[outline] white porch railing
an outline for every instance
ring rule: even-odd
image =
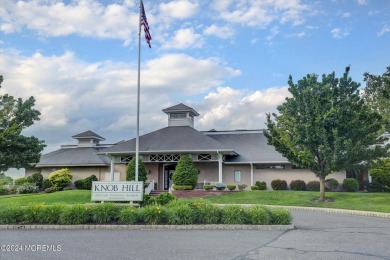
[[[145,193],[149,195],[151,192],[152,191],[154,190],[154,183],[155,183],[153,179],[149,184],[147,188],[145,189]]]

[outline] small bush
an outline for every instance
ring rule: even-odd
[[[245,210],[242,207],[234,205],[228,205],[222,209],[221,220],[223,224],[245,224],[247,218]]]
[[[24,185],[22,184],[28,183],[28,182],[27,178],[23,177],[21,178],[19,178],[15,180],[15,185]]]
[[[339,185],[339,183],[336,179],[332,178],[325,180],[325,186],[327,190],[332,191],[336,191]]]
[[[205,185],[202,187],[206,190],[211,190],[215,187],[212,185]]]
[[[22,194],[36,193],[39,192],[39,188],[33,184],[25,183],[17,187],[17,193]]]
[[[45,191],[47,188],[51,188],[53,186],[49,179],[44,179],[42,185],[41,190]]]
[[[90,222],[91,218],[91,214],[90,210],[87,206],[79,205],[74,205],[76,206],[71,206],[65,207],[60,217],[60,222],[61,224],[72,225],[84,224]]]
[[[287,182],[284,180],[276,179],[271,182],[271,186],[273,190],[286,190],[287,188]]]
[[[359,186],[359,184],[357,180],[352,178],[347,178],[343,180],[343,189],[344,187],[345,191],[350,192],[356,192],[358,190]]]
[[[225,190],[226,188],[226,184],[222,183],[216,183],[215,186],[216,189],[219,190]]]
[[[159,194],[159,195],[156,199],[157,203],[160,205],[165,205],[169,203],[171,201],[176,199],[177,198],[173,195],[167,192],[165,193],[163,193]]]
[[[320,191],[320,182],[318,181],[311,181],[307,183],[307,190],[310,191]]]
[[[140,219],[146,224],[156,225],[157,224],[163,224],[167,222],[168,218],[168,212],[166,208],[159,205],[151,205],[146,207],[145,207],[140,210]]]
[[[87,178],[78,180],[74,182],[75,185],[77,189],[80,189],[91,190],[92,186],[92,182],[94,181],[98,181],[98,178],[94,175],[92,175],[88,177]]]
[[[58,170],[51,173],[48,178],[52,184],[60,190],[61,190],[67,186],[71,181],[73,177],[73,175],[69,170],[65,168],[65,169]]]
[[[255,185],[253,186],[251,186],[251,190],[260,190],[259,186]]]
[[[39,189],[41,189],[43,184],[43,177],[41,173],[36,173],[32,174],[30,179],[29,182],[36,185]]]
[[[270,209],[271,215],[271,224],[276,225],[287,225],[292,223],[292,219],[293,219],[291,214],[287,209],[277,208],[272,208],[274,209]]]
[[[179,205],[169,209],[168,214],[168,223],[174,225],[186,225],[193,224],[194,220],[194,217],[193,212],[190,206],[188,205]]]
[[[255,185],[259,187],[259,190],[266,190],[266,182],[262,181],[256,181]]]
[[[23,219],[23,212],[20,206],[15,205],[11,204],[12,205],[7,205],[3,206],[0,210],[0,224],[5,224],[18,223],[22,221]]]
[[[119,214],[119,222],[122,224],[132,225],[138,222],[138,212],[135,208],[129,207],[121,210]]]
[[[58,191],[58,188],[54,186],[53,186],[49,188],[47,188],[43,191],[46,193],[52,193]]]
[[[264,207],[256,205],[250,208],[247,213],[248,213],[249,220],[251,224],[256,225],[268,225],[270,222],[271,218],[270,213],[268,209]]]
[[[91,219],[93,223],[101,224],[105,223],[109,223],[117,220],[119,216],[119,214],[120,208],[117,206],[111,203],[103,203],[98,205],[91,207],[90,211],[91,213]]]
[[[41,207],[39,211],[38,210],[37,219],[38,223],[45,224],[59,224],[60,222],[60,217],[64,209],[65,205],[61,204],[53,204],[53,205]]]
[[[140,207],[145,207],[149,205],[153,205],[157,204],[156,199],[147,194],[144,193],[143,196],[143,201],[140,201],[139,203]]]
[[[81,180],[76,180],[74,183],[77,189],[84,189],[84,181],[85,183],[84,179],[79,179]]]
[[[238,189],[241,191],[245,190],[247,186],[246,184],[238,184]]]
[[[193,187],[190,185],[174,185],[171,187],[175,190],[193,190]]]
[[[302,180],[292,180],[290,184],[290,188],[291,190],[302,191],[306,190],[306,183]]]
[[[236,189],[236,185],[232,184],[228,184],[227,187],[230,191],[232,191]]]

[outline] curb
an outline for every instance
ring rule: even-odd
[[[0,230],[251,230],[274,231],[285,231],[294,229],[294,225],[233,225],[213,224],[208,225],[0,225]]]

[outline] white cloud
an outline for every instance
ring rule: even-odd
[[[366,5],[368,1],[366,0],[357,0],[357,3],[360,5]]]
[[[342,14],[341,17],[344,18],[350,18],[352,16],[350,12],[346,12]]]
[[[334,28],[330,31],[331,33],[333,38],[340,39],[347,37],[349,35],[349,31],[346,29],[342,30],[344,29],[338,28]]]
[[[183,0],[179,0],[177,1],[173,1],[166,3],[161,3],[159,6],[160,11],[162,16],[166,16],[177,19],[184,19],[189,18],[196,14],[198,10],[198,5],[197,3],[193,3],[190,1]]]
[[[229,26],[218,26],[214,24],[208,27],[204,30],[204,34],[218,37],[222,39],[228,39],[232,37],[235,33],[234,29]]]
[[[273,22],[278,22],[282,24],[290,23],[294,26],[303,24],[305,20],[304,17],[305,12],[309,10],[309,7],[298,0],[287,0],[265,1],[250,0],[246,1],[228,1],[224,4],[223,1],[215,1],[213,8],[220,13],[219,17],[225,21],[242,24],[247,26],[264,27]]]
[[[172,38],[166,41],[165,42],[162,47],[164,49],[181,49],[181,50],[189,48],[199,48],[203,46],[204,42],[204,41],[201,35],[196,33],[195,32],[192,28],[186,28],[184,29],[180,29],[176,31]]]
[[[78,34],[84,36],[101,38],[120,39],[129,42],[132,36],[137,29],[138,25],[138,13],[130,11],[129,7],[134,7],[126,1],[124,5],[114,3],[106,6],[95,0],[88,0],[72,1],[68,4],[56,1],[46,1],[42,0],[23,2],[25,1],[19,1],[3,0],[3,7],[0,11],[0,30],[6,33],[12,33],[19,32],[25,28],[35,31],[40,35],[46,37],[66,36],[72,34]]]
[[[216,92],[210,93],[205,97],[203,103],[199,105],[202,109],[198,110],[201,115],[198,121],[199,128],[205,130],[209,130],[213,128],[219,130],[242,129],[260,129],[265,128],[266,113],[275,112],[278,105],[284,102],[285,98],[291,94],[288,91],[288,87],[277,87],[271,88],[261,91],[256,91],[252,93],[247,93],[243,90],[239,90],[228,87],[218,87]]]
[[[383,26],[380,32],[378,32],[378,36],[381,36],[385,34],[385,33],[389,33],[390,31],[390,26],[386,24],[386,25]]]

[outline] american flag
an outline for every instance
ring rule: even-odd
[[[149,28],[145,12],[144,7],[142,0],[141,1],[141,20],[140,22],[142,27],[143,24],[144,28],[145,36],[146,41],[148,44],[151,49],[150,39],[151,40],[152,38],[150,34],[149,29]]]

